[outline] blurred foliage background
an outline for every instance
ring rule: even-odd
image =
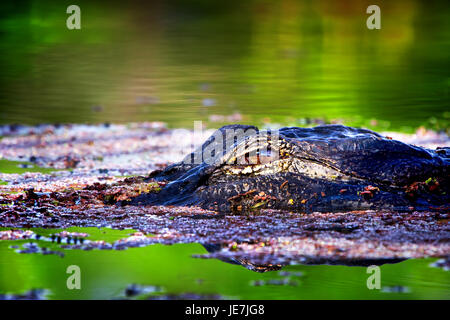
[[[393,130],[409,131],[421,125],[447,130],[450,116],[449,90],[450,80],[449,1],[375,1],[381,8],[381,30],[369,30],[366,26],[366,9],[373,1],[348,0],[344,1],[247,0],[243,1],[178,0],[158,1],[76,1],[81,9],[81,30],[66,29],[67,7],[75,1],[23,1],[3,1],[0,5],[0,123],[94,122],[165,121],[171,126],[192,128],[194,120],[255,123],[276,122],[285,125],[303,124],[306,118],[341,119],[349,124]],[[215,115],[235,115],[223,118]]]

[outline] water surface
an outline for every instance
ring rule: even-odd
[[[366,25],[368,1],[261,1],[141,1],[78,1],[82,14],[82,30],[67,30],[66,25],[66,2],[31,0],[1,3],[0,42],[0,123],[81,122],[122,122],[152,120],[166,121],[173,127],[193,127],[193,120],[208,120],[211,115],[240,113],[244,122],[258,124],[269,121],[292,125],[300,118],[344,119],[349,124],[387,129],[409,131],[423,124],[438,129],[448,128],[450,71],[449,12],[448,2],[420,1],[378,1],[382,16],[382,30],[368,30]],[[235,118],[224,122],[237,122]]]
[[[194,259],[191,255],[206,254],[206,249],[200,244],[153,245],[141,248],[132,248],[117,251],[113,250],[63,250],[56,244],[33,240],[0,241],[0,293],[21,293],[33,288],[49,289],[48,299],[106,299],[125,298],[124,291],[130,284],[150,285],[162,289],[148,295],[159,295],[193,293],[201,295],[218,295],[224,298],[245,299],[450,299],[449,272],[429,265],[437,259],[425,259],[409,260],[395,264],[386,264],[381,267],[381,290],[369,290],[366,284],[368,276],[366,267],[289,265],[278,271],[271,271],[264,273],[257,273],[240,266],[227,263],[214,259]],[[89,233],[91,240],[102,239],[110,242],[127,236],[133,230],[118,230],[90,228],[69,228],[68,231]],[[18,253],[11,246],[19,246],[30,241],[37,242],[39,246],[63,252],[64,258],[57,255],[27,254]],[[81,290],[67,290],[66,282],[69,275],[65,271],[69,265],[78,265],[81,270]],[[47,235],[61,230],[31,229],[38,233]],[[284,279],[288,283],[284,285],[257,283]]]

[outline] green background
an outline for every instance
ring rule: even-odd
[[[449,51],[449,1],[376,1],[381,9],[381,30],[369,30],[366,26],[366,8],[374,1],[297,1],[293,0],[271,1],[256,0],[236,1],[180,0],[158,1],[76,1],[81,9],[81,30],[66,29],[66,9],[73,1],[32,1],[2,1],[0,29],[0,123],[87,122],[167,121],[171,126],[192,128],[194,120],[208,120],[210,115],[240,113],[244,116],[244,122],[256,124],[269,121],[294,126],[299,118],[343,119],[347,124],[392,130],[411,131],[422,124],[437,129],[448,129],[449,114]]]

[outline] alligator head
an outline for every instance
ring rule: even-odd
[[[447,206],[449,202],[449,179],[450,148],[430,150],[396,141],[369,130],[337,125],[327,125],[310,128],[287,127],[274,131],[260,131],[254,126],[230,125],[217,130],[203,145],[180,162],[172,165],[161,171],[152,173],[148,179],[164,180],[169,183],[158,193],[144,194],[132,200],[130,204],[196,205],[220,211],[243,211],[270,208],[302,212],[374,209],[405,210],[428,210],[440,206]]]

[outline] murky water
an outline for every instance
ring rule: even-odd
[[[124,298],[126,288],[131,284],[151,286],[155,291],[142,296],[175,295],[185,294],[212,295],[237,299],[450,299],[450,287],[448,271],[430,266],[436,259],[410,260],[395,264],[388,264],[381,266],[381,290],[369,290],[366,285],[367,279],[371,274],[367,274],[365,267],[292,265],[285,267],[280,271],[270,271],[262,274],[251,271],[241,266],[227,263],[214,259],[194,259],[191,255],[208,253],[201,244],[152,245],[147,247],[116,251],[112,250],[62,250],[59,245],[37,240],[0,241],[0,293],[21,293],[33,288],[43,288],[48,290],[47,299],[103,299]],[[85,228],[70,228],[70,231],[85,232],[91,235],[88,239],[102,239],[108,241],[113,241],[127,236],[132,230],[119,231],[107,229]],[[67,278],[71,275],[65,272],[70,265],[78,265],[81,271],[81,290],[69,290],[66,285]],[[31,242],[55,251],[63,252],[64,256],[35,253],[17,253],[23,244]],[[36,233],[49,234],[59,230],[45,230],[33,229]]]
[[[298,125],[297,118],[315,117],[344,119],[350,124],[407,131],[424,124],[436,128],[448,128],[449,114],[449,2],[381,1],[382,30],[367,30],[366,23],[368,1],[352,1],[344,3],[333,1],[194,1],[116,1],[110,2],[78,1],[82,13],[81,30],[70,31],[65,26],[67,16],[64,4],[52,1],[2,2],[0,29],[0,123],[80,122],[121,122],[151,120],[166,121],[173,127],[183,126],[192,128],[194,119],[207,121],[213,115],[241,114],[223,122],[250,122],[256,124],[267,121]]]

